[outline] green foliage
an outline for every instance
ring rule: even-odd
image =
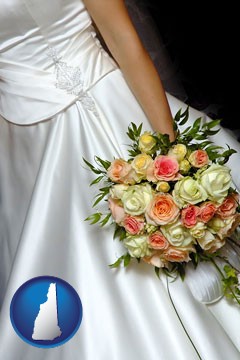
[[[110,268],[118,268],[123,262],[124,267],[127,267],[130,263],[131,259],[132,259],[129,253],[127,253],[123,255],[117,259],[117,261],[112,264],[109,265]]]

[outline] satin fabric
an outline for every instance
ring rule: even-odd
[[[1,36],[0,69],[1,112],[0,123],[0,295],[1,308],[0,319],[0,358],[7,360],[59,360],[154,359],[173,360],[199,359],[236,360],[240,358],[240,309],[223,299],[211,305],[204,305],[193,296],[187,283],[180,280],[168,284],[165,277],[157,278],[151,266],[133,261],[130,267],[113,270],[107,266],[124,253],[121,243],[112,240],[113,230],[111,226],[100,228],[83,220],[94,211],[91,206],[97,190],[88,186],[94,177],[84,164],[83,157],[92,162],[95,155],[110,160],[120,156],[127,157],[129,140],[126,133],[129,122],[143,123],[144,130],[151,130],[150,125],[137,101],[129,89],[120,71],[112,60],[102,49],[94,34],[90,18],[82,2],[73,0],[35,1],[3,0],[0,5],[0,32]],[[12,297],[20,285],[29,279],[41,275],[57,276],[67,281],[77,290],[83,304],[83,319],[79,330],[70,341],[59,347],[51,349],[36,348],[22,341],[11,326],[9,308]],[[47,54],[49,43],[67,65],[81,67],[84,82],[84,94],[94,101],[94,111],[85,106],[81,94],[77,96],[55,86],[56,82],[54,67]],[[222,128],[214,139],[218,144],[227,143],[239,151],[239,144]],[[233,155],[230,161],[235,184],[240,187],[238,172],[240,158],[239,153]],[[167,94],[173,115],[181,108],[185,109],[187,105]],[[206,117],[195,109],[190,109],[191,122],[199,116]]]

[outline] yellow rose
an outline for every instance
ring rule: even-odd
[[[180,161],[179,168],[180,172],[184,173],[185,174],[190,170],[191,166],[191,165],[188,160],[184,159],[185,160]]]
[[[169,186],[168,182],[164,181],[159,181],[157,184],[156,189],[157,191],[166,193],[167,192],[170,190],[170,184]]]
[[[156,139],[152,136],[150,132],[144,132],[143,135],[141,135],[139,139],[139,143],[138,146],[140,151],[144,153],[151,153],[156,144]]]
[[[147,169],[150,164],[153,163],[153,160],[150,155],[148,155],[145,153],[141,154],[140,154],[135,157],[131,164],[132,168],[134,169],[136,173],[143,176],[144,178],[146,175]]]
[[[169,149],[168,155],[174,156],[179,162],[183,160],[187,153],[187,149],[185,145],[183,144],[178,144],[174,145],[171,149]]]

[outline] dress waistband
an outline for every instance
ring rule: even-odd
[[[7,120],[16,124],[23,125],[27,125],[39,122],[50,118],[76,101],[86,99],[85,104],[90,104],[90,110],[92,105],[88,98],[87,91],[103,77],[110,72],[117,68],[116,64],[102,47],[92,34],[88,32],[85,37],[81,35],[81,42],[77,41],[73,41],[69,47],[64,52],[57,47],[49,47],[49,44],[44,45],[44,55],[40,56],[46,56],[46,69],[42,69],[19,62],[12,61],[0,56],[0,114]]]

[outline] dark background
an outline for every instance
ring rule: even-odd
[[[229,10],[227,5],[223,10],[219,7],[210,11],[199,4],[194,4],[194,9],[190,8],[186,10],[180,9],[173,13],[174,4],[171,5],[172,9],[163,8],[158,1],[149,0],[147,5],[172,60],[178,67],[179,72],[183,75],[183,85],[188,97],[187,102],[194,107],[200,110],[208,109],[207,111],[212,118],[221,118],[222,125],[231,129],[240,129],[238,110],[238,88],[239,66],[237,56],[239,40],[237,27],[239,22],[237,11],[234,7]]]

